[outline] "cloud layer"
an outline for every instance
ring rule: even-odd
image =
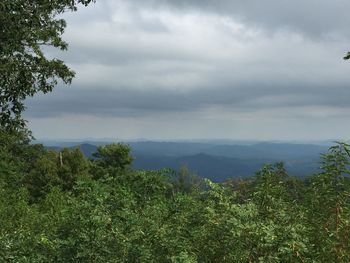
[[[59,87],[51,94],[36,97],[27,101],[28,110],[26,114],[37,137],[108,137],[207,138],[220,137],[240,139],[299,139],[320,138],[345,136],[336,126],[342,127],[350,112],[350,88],[350,65],[341,59],[349,47],[350,39],[346,26],[350,24],[350,17],[346,13],[350,6],[347,1],[271,1],[208,1],[183,0],[176,1],[144,0],[116,1],[108,0],[80,9],[78,13],[64,15],[68,23],[65,38],[70,45],[68,52],[62,54],[50,49],[46,50],[48,55],[63,58],[78,74],[71,87]],[[72,127],[72,121],[82,119],[86,120],[86,127],[82,133],[79,126]],[[115,130],[120,127],[123,123],[123,131],[120,135]],[[298,128],[298,132],[292,131],[291,124]],[[182,126],[181,133],[173,127]],[[274,126],[261,128],[264,123]],[[53,124],[60,123],[59,128]]]

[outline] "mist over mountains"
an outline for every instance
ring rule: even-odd
[[[283,161],[287,171],[290,175],[299,176],[305,176],[319,171],[320,163],[320,154],[325,153],[329,147],[325,142],[324,145],[264,142],[245,144],[227,144],[215,141],[211,142],[168,142],[146,141],[141,141],[137,142],[127,142],[130,146],[134,157],[133,168],[151,170],[165,168],[170,168],[177,170],[184,164],[193,172],[197,174],[201,177],[208,178],[217,182],[223,181],[232,177],[245,177],[253,175],[266,164],[270,164]],[[86,156],[91,158],[99,145],[105,144],[108,142],[97,142],[90,141],[86,142],[56,142],[55,146],[45,144],[48,148],[58,150],[63,147],[79,147]]]

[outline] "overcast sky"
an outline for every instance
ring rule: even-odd
[[[63,38],[69,43],[69,51],[62,53],[52,50],[47,51],[48,56],[62,58],[77,74],[71,86],[60,85],[50,94],[37,96],[27,101],[28,108],[25,115],[36,138],[61,138],[65,139],[104,138],[129,139],[141,138],[154,139],[192,139],[217,138],[271,140],[350,139],[350,63],[341,59],[350,48],[350,0],[247,0],[243,1],[233,0],[100,0],[86,8],[80,8],[78,12],[64,15],[68,25]]]

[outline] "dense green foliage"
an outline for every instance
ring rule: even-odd
[[[130,148],[126,145],[114,144],[100,147],[92,160],[86,159],[79,149],[64,149],[58,152],[46,150],[43,145],[30,145],[22,116],[24,99],[39,92],[50,92],[59,80],[69,83],[75,75],[62,61],[45,57],[41,47],[48,46],[64,50],[68,46],[61,38],[66,22],[56,16],[67,10],[75,11],[79,2],[86,5],[93,0],[1,0],[0,5],[0,204],[0,262],[26,263],[53,262],[253,262],[350,262],[350,215],[349,146],[343,143],[338,144],[322,157],[322,173],[311,176],[304,181],[287,175],[282,164],[266,165],[255,176],[245,180],[233,179],[223,184],[215,184],[208,180],[201,180],[183,167],[178,173],[170,170],[151,171],[131,170]]]
[[[32,96],[38,92],[46,93],[51,91],[60,79],[65,83],[70,83],[75,73],[67,67],[62,60],[47,58],[43,51],[43,47],[51,47],[63,50],[67,50],[67,43],[62,40],[62,35],[66,26],[66,21],[58,17],[58,15],[68,10],[75,11],[78,4],[88,5],[93,0],[1,0],[0,5],[0,107],[0,125],[1,129],[12,130],[25,130],[25,122],[22,118],[21,114],[25,108],[23,102],[28,96]]]
[[[349,201],[350,187],[348,178],[349,150],[347,144],[339,143],[322,156],[323,172],[302,180],[287,175],[282,164],[266,165],[253,177],[243,180],[233,179],[222,184],[215,184],[207,180],[201,180],[183,167],[178,173],[169,170],[151,171],[131,170],[130,165],[132,160],[129,147],[121,144],[114,144],[98,148],[97,159],[87,160],[78,149],[65,149],[59,152],[46,150],[40,145],[19,144],[14,138],[1,135],[0,166],[0,262],[350,262],[350,205]]]

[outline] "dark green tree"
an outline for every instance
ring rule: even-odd
[[[190,171],[186,165],[182,165],[179,170],[179,171],[174,174],[173,181],[174,189],[176,192],[191,193],[195,191],[200,189],[202,186],[202,181],[199,176],[194,173]]]
[[[25,122],[22,117],[22,113],[25,109],[24,100],[40,92],[46,93],[51,91],[58,82],[60,80],[67,84],[71,82],[74,76],[74,72],[67,67],[62,60],[46,58],[42,47],[51,47],[66,51],[68,44],[61,38],[67,23],[59,15],[67,11],[76,11],[79,4],[87,5],[95,0],[2,0],[0,3],[0,120],[0,128],[6,131],[26,131],[26,127]]]
[[[58,168],[58,175],[62,182],[62,188],[65,190],[71,190],[75,184],[78,177],[83,176],[88,176],[89,163],[79,148],[72,149],[64,148],[59,154],[57,162],[59,167]]]
[[[29,191],[31,197],[33,201],[34,201],[44,196],[51,191],[53,187],[62,185],[63,183],[61,179],[58,174],[58,154],[53,151],[49,151],[44,154],[37,160],[35,162],[30,172],[26,174],[23,180],[25,185]]]
[[[105,167],[109,167],[118,168],[123,170],[130,166],[133,160],[132,156],[130,154],[131,149],[128,145],[120,143],[113,143],[115,144],[111,144],[104,146],[99,147],[94,155],[97,159],[97,161],[101,166]]]
[[[307,190],[307,197],[305,205],[308,207],[308,223],[311,228],[310,236],[317,245],[315,254],[315,258],[319,257],[328,262],[348,262],[350,259],[350,247],[349,243],[350,227],[350,223],[349,219],[350,211],[349,203],[350,199],[350,183],[349,178],[350,172],[349,168],[350,164],[350,146],[342,142],[337,142],[337,144],[329,149],[328,153],[322,155],[322,172],[310,178],[310,184]]]

